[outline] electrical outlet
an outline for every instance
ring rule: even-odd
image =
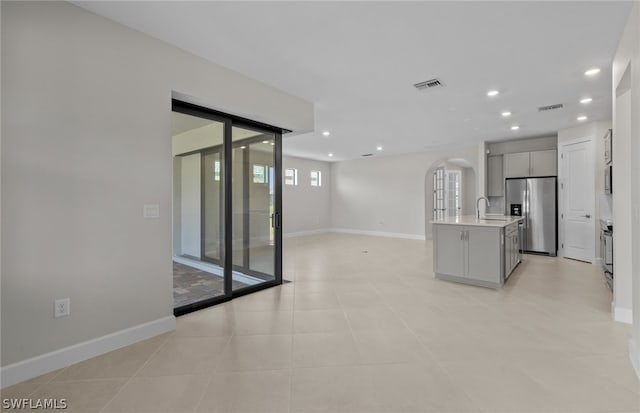
[[[63,299],[58,299],[54,301],[54,318],[60,318],[58,317],[68,316],[70,313],[70,298],[65,298]]]

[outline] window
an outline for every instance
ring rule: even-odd
[[[462,208],[461,203],[461,171],[446,171],[447,186],[446,193],[446,208],[448,216],[460,216]]]
[[[446,175],[444,167],[439,167],[434,171],[433,176],[433,219],[440,219],[444,218],[446,209],[445,206],[445,177]]]
[[[461,172],[453,170],[446,170],[442,167],[438,167],[433,174],[433,215],[434,219],[441,219],[448,216],[460,216],[462,208],[461,181]]]
[[[284,181],[285,185],[298,185],[298,182],[297,169],[291,168],[287,168],[284,175],[285,177]]]
[[[220,161],[215,161],[214,164],[214,180],[216,181],[220,181]]]
[[[314,186],[319,187],[322,185],[321,180],[321,171],[311,171],[310,174],[311,182],[311,186]]]
[[[263,165],[255,165],[254,163],[253,168],[253,183],[268,183],[267,167]]]

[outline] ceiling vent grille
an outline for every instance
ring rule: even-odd
[[[363,154],[360,156],[364,157],[368,157],[373,156],[373,153],[366,153],[368,154]]]
[[[561,109],[563,108],[563,104],[553,104],[555,105],[542,106],[538,108],[538,111],[541,112],[553,110]]]
[[[432,88],[441,87],[445,86],[444,85],[439,79],[435,78],[433,79],[432,79],[421,82],[414,84],[415,88],[420,91]]]

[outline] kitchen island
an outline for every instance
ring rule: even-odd
[[[518,224],[524,217],[514,216],[495,215],[485,217],[467,216],[449,217],[433,221],[433,265],[435,276],[440,279],[492,288],[501,288],[521,259],[519,244],[519,231]]]

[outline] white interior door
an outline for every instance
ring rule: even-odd
[[[563,178],[561,184],[562,203],[561,222],[563,229],[563,239],[564,257],[590,262],[594,259],[595,255],[594,177],[594,165],[592,153],[592,140],[586,140],[580,142],[563,145],[561,159]]]

